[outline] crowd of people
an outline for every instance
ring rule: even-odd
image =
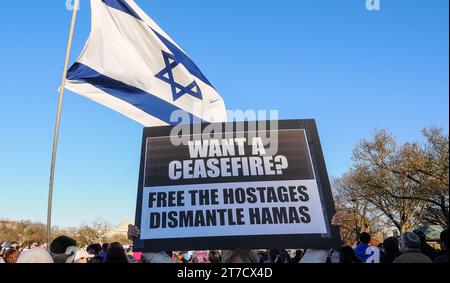
[[[408,232],[401,235],[399,239],[392,237],[387,238],[377,246],[371,246],[371,235],[364,232],[360,234],[358,244],[354,247],[344,245],[340,249],[324,250],[317,250],[307,249],[291,251],[283,250],[251,250],[243,249],[220,251],[216,250],[206,251],[188,251],[148,253],[133,252],[132,247],[118,243],[96,243],[80,249],[74,239],[64,236],[54,239],[50,245],[33,243],[24,247],[17,242],[1,243],[0,263],[145,263],[448,263],[449,258],[448,251],[448,228],[440,234],[440,249],[436,250],[427,243],[425,235],[419,231]],[[129,237],[133,239],[137,235],[136,227],[130,226]]]

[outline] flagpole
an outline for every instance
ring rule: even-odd
[[[51,165],[49,186],[48,199],[47,224],[47,243],[49,249],[51,240],[51,226],[52,206],[53,190],[56,158],[59,133],[61,116],[63,101],[65,86],[66,82],[67,70],[69,61],[73,37],[77,14],[79,6],[79,0],[74,0],[74,3],[72,17],[69,35],[63,72],[62,77],[62,82],[59,91],[59,98],[54,137],[53,143]]]

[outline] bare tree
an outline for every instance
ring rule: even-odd
[[[374,133],[372,141],[363,140],[356,146],[353,152],[354,167],[349,174],[350,178],[358,185],[358,192],[359,197],[368,201],[387,216],[399,230],[402,233],[412,229],[419,224],[422,219],[422,214],[426,204],[426,200],[422,198],[424,189],[421,185],[410,178],[410,174],[405,169],[405,165],[412,155],[406,154],[410,149],[418,146],[409,144],[399,147],[394,137],[387,130],[382,130]]]
[[[4,220],[0,220],[0,242],[3,241],[5,241],[10,242],[15,240],[16,242],[18,239],[18,235],[17,230],[14,224],[10,221]]]
[[[342,216],[341,237],[345,243],[350,245],[354,245],[362,232],[369,232],[372,234],[380,232],[382,225],[380,225],[382,219],[383,213],[379,210],[367,200],[361,197],[358,192],[359,190],[357,185],[348,174],[340,178],[334,179],[332,183],[334,197],[337,209],[342,212]]]
[[[107,237],[110,226],[107,222],[101,219],[98,219],[89,224],[83,223],[80,228],[64,228],[54,227],[52,230],[52,238],[54,239],[63,235],[75,239],[77,243],[80,247],[95,243],[114,242],[118,242],[125,245],[127,244],[131,244],[126,235],[117,234]],[[46,226],[41,223],[37,223],[29,221],[16,221],[0,220],[0,241],[7,241],[5,242],[17,241],[26,246],[35,242],[39,244],[45,242],[46,238]]]
[[[36,242],[36,243],[41,244],[45,242],[46,236],[46,227],[44,224],[36,223],[32,223],[26,227],[22,232],[20,237],[18,240],[22,242],[22,243],[26,245],[29,244]]]
[[[449,137],[443,133],[443,130],[439,128],[429,128],[421,130],[426,141],[423,145],[416,142],[409,142],[402,145],[398,146],[391,134],[384,130],[377,132],[374,136],[374,142],[362,141],[354,151],[354,157],[357,163],[356,167],[360,175],[363,175],[372,172],[371,176],[383,174],[386,177],[390,177],[402,180],[403,184],[399,187],[409,188],[409,190],[401,192],[392,189],[383,191],[391,197],[407,203],[422,203],[425,209],[421,213],[421,221],[427,223],[440,225],[448,229],[449,217]]]
[[[129,245],[133,242],[131,241],[130,241],[126,235],[119,234],[115,234],[107,238],[107,241],[111,243],[117,242],[123,245]]]
[[[78,244],[82,246],[88,245],[94,243],[101,243],[106,241],[106,234],[110,226],[107,222],[101,219],[97,219],[89,225],[87,224],[83,224],[78,231],[76,235],[76,239]]]
[[[407,173],[411,179],[422,187],[422,192],[421,199],[427,203],[423,219],[428,223],[440,225],[448,229],[449,217],[449,136],[444,134],[442,129],[437,128],[422,129],[422,133],[426,139],[426,143],[417,150],[413,150],[412,158],[408,160],[412,162],[407,163]]]
[[[28,245],[34,242],[39,243],[44,243],[46,236],[46,229],[44,224],[38,223],[34,223],[30,221],[12,221],[2,220],[0,223],[0,240],[9,242],[14,241],[20,242],[25,245]]]

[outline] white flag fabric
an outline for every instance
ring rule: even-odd
[[[114,110],[148,127],[178,124],[170,118],[173,112],[182,113],[193,121],[197,119],[208,122],[225,122],[227,118],[224,101],[193,61],[185,53],[133,0],[91,0],[92,14],[92,22],[91,33],[82,53],[75,64],[68,71],[66,88]]]

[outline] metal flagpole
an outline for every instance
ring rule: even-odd
[[[79,0],[74,0],[74,3],[70,30],[64,66],[61,86],[59,90],[59,100],[57,114],[55,130],[53,144],[51,165],[49,186],[48,199],[47,226],[47,244],[49,248],[51,241],[51,225],[52,207],[53,189],[55,170],[55,165],[59,133],[60,125],[60,121],[62,109],[64,93],[66,81],[67,71],[71,49],[73,37],[77,14],[79,6]]]

